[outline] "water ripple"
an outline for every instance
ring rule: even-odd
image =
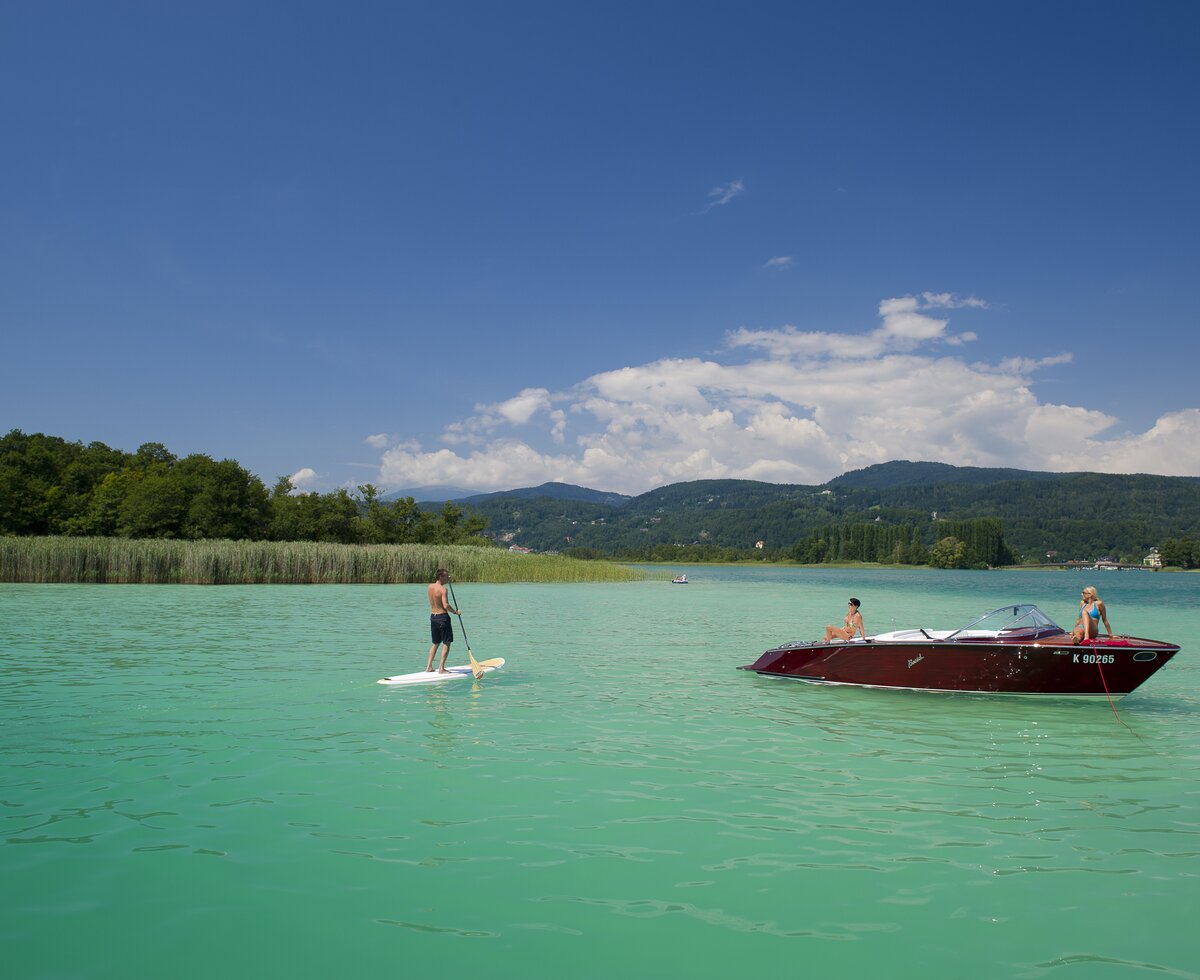
[[[822,607],[840,572],[738,583],[735,569],[721,586],[472,587],[474,652],[507,658],[505,669],[475,685],[381,692],[374,678],[422,665],[424,596],[421,588],[0,588],[0,868],[10,900],[0,936],[22,975],[115,976],[92,963],[116,963],[144,937],[172,951],[187,980],[231,970],[213,959],[213,934],[249,956],[242,971],[270,972],[280,949],[326,949],[372,973],[394,967],[398,939],[414,972],[479,972],[465,939],[499,939],[507,961],[549,975],[614,976],[634,949],[650,974],[707,976],[794,971],[798,949],[814,975],[872,975],[920,956],[921,978],[1019,975],[1140,970],[1185,977],[1195,960],[1189,920],[1200,872],[1199,670],[1184,656],[1119,708],[1141,739],[1124,732],[1106,705],[935,696],[774,683],[739,672],[754,611]],[[886,579],[918,606],[972,601],[1004,577],[932,575]],[[1184,614],[1149,597],[1156,626],[1182,638],[1195,633]],[[1200,591],[1200,578],[1162,577],[1156,588]]]

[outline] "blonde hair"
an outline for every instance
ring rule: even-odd
[[[1088,585],[1081,591],[1093,600],[1098,601],[1098,593],[1096,587]]]

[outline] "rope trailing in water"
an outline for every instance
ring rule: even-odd
[[[1118,713],[1108,688],[1099,657],[1100,656],[1096,656],[1096,663],[1102,682],[1108,702],[1118,722],[1137,738],[1142,738],[1131,728],[1125,723]]]

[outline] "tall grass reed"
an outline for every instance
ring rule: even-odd
[[[196,584],[396,584],[432,582],[437,568],[446,567],[455,580],[492,583],[519,582],[622,582],[645,579],[645,573],[612,563],[579,560],[561,556],[515,554],[504,550],[460,545],[346,545],[333,543],[52,537],[0,537],[0,581],[28,583]]]

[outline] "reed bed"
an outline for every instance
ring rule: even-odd
[[[346,545],[334,543],[50,537],[0,537],[0,581],[27,583],[186,584],[402,584],[431,582],[438,567],[446,567],[457,581],[492,583],[521,582],[618,582],[643,580],[647,574],[617,564],[545,555],[520,555],[497,549],[458,545]]]

